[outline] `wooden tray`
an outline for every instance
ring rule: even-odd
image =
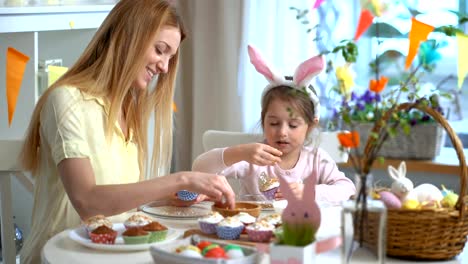
[[[247,234],[241,234],[240,238],[237,240],[221,240],[228,243],[237,244],[246,246],[255,247],[263,245],[269,245],[269,243],[274,242],[275,238],[273,237],[270,242],[255,242],[249,241]],[[216,234],[207,234],[203,233],[200,229],[187,229],[184,234],[184,238],[196,234],[203,237],[207,237],[207,238],[220,240],[222,239],[218,238]]]

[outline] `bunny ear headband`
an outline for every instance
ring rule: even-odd
[[[287,80],[283,77],[275,72],[272,67],[269,66],[259,53],[253,46],[249,45],[248,48],[248,52],[251,62],[257,71],[263,75],[267,79],[269,83],[265,88],[263,92],[262,97],[272,88],[283,85],[296,89],[302,92],[306,92],[309,96],[314,106],[314,120],[317,124],[319,120],[320,114],[320,102],[314,90],[309,91],[307,88],[311,79],[320,73],[325,67],[325,61],[324,56],[320,55],[310,58],[299,65],[296,69],[292,80]]]

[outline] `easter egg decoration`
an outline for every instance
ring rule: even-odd
[[[205,258],[214,258],[218,259],[221,258],[226,259],[228,258],[224,249],[223,248],[218,246],[219,247],[213,247],[207,250],[205,254],[204,255]],[[206,249],[210,247],[205,248]]]
[[[380,200],[384,203],[387,208],[392,209],[398,209],[402,207],[402,204],[400,200],[394,193],[387,191],[381,191],[380,193],[379,191]]]
[[[446,189],[446,188],[443,184],[442,187],[442,193],[444,197],[443,198],[441,202],[442,206],[448,208],[454,208],[459,197],[458,194],[457,194],[451,190]]]
[[[420,205],[418,201],[413,199],[407,199],[409,200],[405,200],[402,205],[402,208],[407,209],[414,210],[418,209]]]
[[[199,242],[198,242],[196,246],[201,250],[202,250],[207,246],[211,244],[213,244],[209,241],[203,240]]]
[[[233,244],[229,244],[224,247],[226,254],[229,258],[230,259],[243,258],[244,256],[244,254],[241,247],[237,245]]]

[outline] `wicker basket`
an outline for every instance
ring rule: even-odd
[[[458,137],[445,118],[437,112],[430,108],[416,104],[406,103],[398,106],[398,110],[407,110],[412,108],[416,108],[432,116],[446,131],[453,144],[459,160],[460,166],[460,187],[459,198],[454,210],[445,208],[435,209],[410,210],[406,209],[388,209],[387,214],[387,231],[386,252],[388,256],[408,259],[429,260],[440,260],[452,258],[462,252],[468,235],[468,217],[466,213],[466,195],[467,167],[462,144]],[[375,245],[375,233],[370,230],[364,237],[365,244],[371,245]],[[370,213],[368,220],[370,226],[377,226],[376,218]],[[366,154],[369,150],[369,147],[373,140],[371,136],[366,145]],[[372,131],[379,131],[377,125]]]

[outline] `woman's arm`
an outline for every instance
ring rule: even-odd
[[[234,205],[234,194],[225,177],[221,177],[217,175],[197,172],[181,172],[136,183],[128,184],[102,185],[96,185],[94,173],[89,159],[85,158],[71,158],[62,160],[58,165],[58,169],[62,182],[70,200],[76,210],[82,219],[86,219],[97,214],[112,215],[118,214],[132,209],[155,200],[164,199],[172,195],[179,190],[184,189],[199,193],[204,194],[216,201],[220,201],[224,198],[229,207]]]

